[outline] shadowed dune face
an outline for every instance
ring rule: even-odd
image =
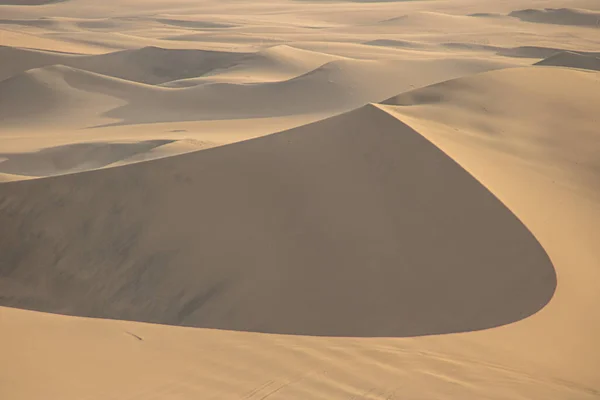
[[[538,23],[564,25],[570,25],[579,26],[600,28],[600,12],[585,10],[562,8],[547,8],[545,9],[529,9],[513,11],[509,15],[524,21]]]
[[[406,125],[373,105],[356,111],[271,136],[206,151],[123,167],[31,181],[0,184],[0,304],[63,314],[132,320],[199,327],[287,334],[370,337],[413,336],[479,330],[518,321],[538,311],[552,298],[556,284],[556,274],[545,252],[521,222],[486,189],[446,155]]]
[[[0,66],[0,80],[34,68],[39,68],[58,64],[123,79],[150,84],[160,84],[176,79],[182,79],[200,76],[214,70],[231,66],[253,56],[253,53],[238,53],[222,51],[213,51],[180,49],[166,49],[151,46],[132,50],[123,50],[105,54],[93,55],[75,55],[7,47],[0,46],[0,55],[10,58],[11,62]],[[38,23],[52,22],[49,20],[38,20]]]
[[[600,71],[600,57],[589,55],[584,55],[571,52],[561,52],[537,62],[535,65],[542,66],[550,66],[574,68]]]

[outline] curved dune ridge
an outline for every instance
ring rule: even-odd
[[[3,305],[76,315],[259,332],[337,336],[412,336],[477,330],[513,322],[534,313],[550,300],[556,284],[555,272],[547,256],[528,230],[489,192],[460,167],[406,125],[372,105],[356,111],[276,135],[193,154],[120,168],[0,186],[2,236],[11,239],[1,241]],[[23,241],[8,232],[17,232],[32,239]]]
[[[599,198],[598,181],[600,142],[598,138],[597,111],[600,100],[600,81],[598,72],[576,68],[534,66],[493,71],[440,83],[400,94],[383,102],[383,107],[401,118],[411,118],[411,125],[426,135],[450,126],[447,139],[466,135],[479,146],[490,147],[508,154],[544,176],[552,176],[555,183],[560,184],[594,198]],[[567,59],[578,60],[568,55]]]
[[[430,51],[436,51],[448,49],[451,50],[463,50],[487,52],[491,52],[504,57],[542,59],[548,58],[558,55],[558,53],[563,53],[592,58],[600,56],[600,52],[575,51],[566,49],[540,46],[529,46],[507,47],[473,43],[457,42],[453,42],[441,43],[434,45],[422,42],[387,39],[377,39],[371,41],[365,42],[366,45]]]
[[[563,25],[569,25],[600,28],[600,12],[595,11],[569,8],[547,8],[545,9],[532,9],[518,10],[512,12],[508,15],[528,22]]]
[[[201,77],[208,79],[215,75],[222,75],[221,79],[238,74],[250,76],[259,81],[264,81],[264,78],[275,80],[289,79],[308,72],[328,62],[345,58],[322,53],[298,49],[282,45],[269,48],[253,53],[183,49],[169,49],[154,47],[126,50],[97,55],[79,55],[0,46],[0,55],[12,62],[0,64],[0,81],[27,70],[59,64],[100,74],[146,84],[166,84],[166,86],[191,86],[176,83],[184,81],[192,82]]]
[[[451,28],[453,29],[471,27],[479,24],[478,20],[466,16],[445,14],[437,12],[418,12],[385,19],[379,22],[379,24],[403,27],[416,27],[420,25],[433,26],[437,25]]]
[[[560,52],[536,63],[535,65],[542,66],[552,66],[594,70],[600,70],[600,57],[579,54],[571,52]]]
[[[237,26],[234,24],[224,23],[209,21],[190,20],[170,18],[159,18],[155,21],[165,24],[186,28],[197,29],[206,29],[231,28]]]
[[[239,53],[223,51],[194,50],[186,49],[167,49],[150,46],[138,49],[119,51],[105,54],[93,55],[77,55],[6,47],[0,47],[0,55],[11,58],[11,62],[0,68],[0,80],[26,70],[59,64],[71,67],[136,82],[151,84],[160,84],[176,79],[183,79],[187,77],[196,77],[207,73],[215,69],[228,67],[234,65],[250,55],[252,53]]]
[[[140,84],[64,66],[53,66],[28,71],[0,83],[0,116],[7,123],[27,123],[29,116],[35,114],[37,122],[44,121],[44,117],[63,123],[64,116],[78,114],[82,112],[128,123],[142,123],[190,120],[263,117],[349,109],[371,101],[379,100],[394,91],[393,87],[403,87],[403,82],[391,86],[382,80],[380,86],[360,80],[366,75],[377,74],[390,76],[394,73],[392,66],[374,62],[355,61],[351,62],[333,62],[301,76],[287,81],[249,85],[225,83],[210,83],[187,88],[166,88]],[[321,96],[315,97],[310,94],[318,89]]]
[[[216,69],[200,77],[175,80],[168,82],[162,85],[168,87],[188,87],[207,82],[230,82],[253,83],[284,80],[290,79],[309,72],[329,62],[337,60],[344,60],[345,58],[328,54],[299,49],[285,45],[278,45],[250,54],[232,66]]]
[[[446,60],[442,62],[419,62],[420,69],[408,68],[409,75],[400,74],[408,63],[347,59],[339,59],[322,65],[307,73],[288,80],[250,84],[210,82],[188,87],[176,88],[143,84],[60,65],[29,70],[0,82],[0,117],[7,126],[38,124],[66,126],[84,120],[85,127],[175,121],[190,121],[270,117],[327,112],[331,114],[346,111],[371,102],[376,102],[411,87],[410,82],[429,82],[432,76],[456,77],[467,71],[480,71],[497,67],[492,63]]]
[[[109,166],[117,163],[121,165],[130,161],[134,161],[140,158],[146,160],[154,158],[150,156],[158,147],[167,148],[171,146],[167,146],[180,141],[170,140],[148,140],[137,142],[102,142],[73,144],[41,149],[37,152],[12,154],[8,153],[0,154],[0,173],[13,176],[25,176],[38,177],[77,172]],[[180,144],[191,144],[185,142]]]
[[[68,123],[72,121],[68,117],[72,116],[93,121],[98,115],[120,106],[125,105],[127,96],[134,96],[144,90],[145,86],[128,81],[124,81],[60,65],[47,67],[29,70],[0,82],[0,118],[6,126],[22,123],[48,124],[53,122],[60,123]],[[86,90],[90,87],[102,88],[102,90]],[[76,84],[70,82],[75,80]]]
[[[22,73],[28,70],[56,64],[68,64],[68,60],[78,56],[71,54],[58,52],[27,49],[0,45],[0,58],[4,60],[11,60],[7,62],[0,63],[0,82],[18,74]]]

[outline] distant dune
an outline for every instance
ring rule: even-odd
[[[164,146],[173,142],[172,140],[151,140],[132,143],[85,143],[62,146],[41,150],[37,152],[25,154],[0,154],[0,158],[7,158],[5,162],[0,162],[0,171],[4,174],[32,176],[47,176],[59,174],[70,173],[99,168],[118,162],[129,159],[141,153],[145,153],[160,146]]]
[[[564,25],[586,26],[600,28],[600,12],[585,10],[565,8],[548,8],[544,9],[529,9],[514,11],[509,14],[511,16],[529,22]]]
[[[188,87],[207,82],[238,82],[242,83],[253,82],[264,82],[290,79],[309,72],[329,62],[346,58],[327,54],[299,49],[284,45],[279,45],[252,53],[240,59],[234,64],[215,69],[200,77],[174,80],[163,84],[168,87]]]
[[[498,54],[504,56],[510,57],[527,58],[547,58],[555,55],[558,53],[566,52],[589,56],[595,56],[600,55],[600,52],[573,51],[560,48],[547,47],[537,46],[518,46],[520,47],[502,49],[498,50]]]
[[[0,58],[11,61],[0,63],[0,82],[13,76],[31,69],[57,64],[68,64],[69,60],[74,59],[76,55],[57,52],[36,50],[6,46],[0,46]]]
[[[554,66],[595,70],[600,70],[600,58],[593,56],[583,55],[571,52],[561,52],[545,59],[535,64],[541,66]]]
[[[209,21],[189,20],[178,19],[166,18],[160,18],[155,21],[165,24],[177,26],[186,28],[197,29],[208,29],[229,28],[237,26],[233,24],[222,23]]]
[[[328,62],[345,58],[326,54],[293,48],[288,46],[277,46],[252,53],[244,53],[196,50],[181,50],[150,47],[89,56],[68,54],[0,46],[0,55],[11,59],[11,63],[6,63],[0,66],[0,81],[21,72],[31,69],[58,64],[136,82],[151,84],[161,84],[174,81],[173,86],[191,86],[195,79],[203,78],[208,79],[213,75],[219,75],[224,80],[230,77],[235,81],[236,75],[254,76],[259,81],[270,80],[289,79],[307,72]]]
[[[163,83],[172,80],[203,75],[215,69],[233,65],[241,60],[246,54],[241,53],[206,51],[200,50],[176,50],[153,47],[147,47],[139,49],[128,50],[102,55],[85,57],[69,64],[76,68],[137,82],[152,84]]]
[[[417,12],[390,18],[380,21],[379,24],[386,25],[409,26],[416,27],[420,25],[426,25],[431,27],[440,26],[456,28],[456,27],[463,28],[480,24],[478,20],[467,16],[453,15],[436,12]]]
[[[199,76],[218,68],[223,68],[231,66],[245,58],[248,54],[238,53],[197,50],[175,50],[152,47],[121,51],[105,54],[88,56],[64,54],[6,47],[2,47],[0,51],[7,57],[16,57],[18,61],[11,62],[10,66],[0,67],[0,78],[13,75],[18,72],[58,64],[114,77],[143,83],[154,84],[163,83],[172,80]]]
[[[136,84],[59,65],[30,70],[0,82],[0,117],[7,126],[16,124],[36,122],[40,124],[45,124],[61,122],[65,124],[73,123],[77,120],[64,119],[69,117],[92,121],[100,117],[102,113],[126,104],[125,93],[131,93],[130,88]],[[103,91],[95,91],[85,90],[91,85],[95,87],[101,86]]]
[[[64,66],[53,66],[30,70],[0,82],[0,116],[9,126],[29,126],[41,123],[62,126],[83,122],[85,127],[119,124],[252,118],[283,116],[317,113],[337,113],[361,106],[367,103],[380,101],[393,94],[408,89],[410,81],[402,75],[403,65],[396,62],[366,61],[349,59],[340,59],[324,64],[309,72],[289,80],[251,84],[208,82],[189,87],[171,88],[143,84]],[[417,75],[413,72],[413,82],[426,81],[432,76],[443,76],[454,77],[466,70],[479,71],[497,67],[484,63],[457,63],[448,58],[445,63],[435,64],[422,63]]]

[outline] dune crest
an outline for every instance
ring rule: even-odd
[[[153,159],[149,155],[159,147],[168,147],[176,140],[149,140],[131,143],[123,142],[108,143],[104,142],[88,143],[81,143],[42,149],[37,152],[13,154],[0,154],[0,159],[6,159],[0,162],[0,173],[16,176],[24,176],[39,177],[78,172],[105,167],[116,163],[120,165],[140,159],[146,160]]]
[[[588,10],[565,8],[548,8],[544,9],[528,9],[513,11],[508,15],[528,22],[549,24],[570,25],[600,28],[600,12]]]
[[[371,102],[376,102],[408,88],[411,80],[397,73],[403,65],[397,62],[346,59],[338,59],[322,65],[306,73],[288,80],[251,84],[220,82],[207,82],[187,87],[175,87],[148,85],[65,66],[51,66],[31,70],[0,82],[0,116],[8,126],[35,126],[41,124],[53,126],[66,126],[83,120],[86,127],[109,126],[161,122],[217,120],[290,116],[296,115],[329,114],[344,112]],[[461,65],[447,59],[448,68],[444,68],[444,64],[423,63],[421,70],[412,72],[412,82],[427,81],[430,75],[440,76],[440,71],[451,77],[456,76],[465,67],[476,71],[497,67],[478,63]],[[13,93],[21,94],[15,98]]]
[[[46,52],[24,49],[0,48],[9,57],[5,67],[8,71],[3,73],[4,76],[21,72],[26,70],[59,64],[78,69],[141,83],[152,84],[164,83],[172,80],[203,75],[215,69],[230,66],[247,56],[247,54],[222,51],[212,51],[185,49],[168,49],[150,46],[137,49],[126,50],[96,55],[77,55]],[[20,62],[14,61],[13,56],[19,57]]]
[[[560,52],[536,63],[535,65],[542,66],[548,66],[565,67],[600,71],[600,57],[591,56],[570,52]]]

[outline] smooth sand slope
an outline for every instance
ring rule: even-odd
[[[407,399],[600,399],[599,295],[600,179],[598,115],[600,100],[598,4],[596,0],[416,1],[176,1],[69,0],[60,2],[0,2],[0,378],[0,399]]]
[[[600,80],[597,72],[561,68],[533,67],[521,69],[497,71],[448,82],[400,95],[385,102],[384,108],[416,129],[458,162],[496,194],[532,231],[552,259],[558,275],[558,285],[555,297],[540,317],[539,335],[535,335],[536,328],[529,326],[530,332],[540,349],[538,357],[559,360],[597,383],[599,358],[594,339],[600,334],[600,321],[593,312],[599,299],[593,283],[599,277],[597,268],[600,257],[593,238],[598,235],[597,221],[600,216],[600,198],[598,153],[600,144],[595,114],[599,103]]]

